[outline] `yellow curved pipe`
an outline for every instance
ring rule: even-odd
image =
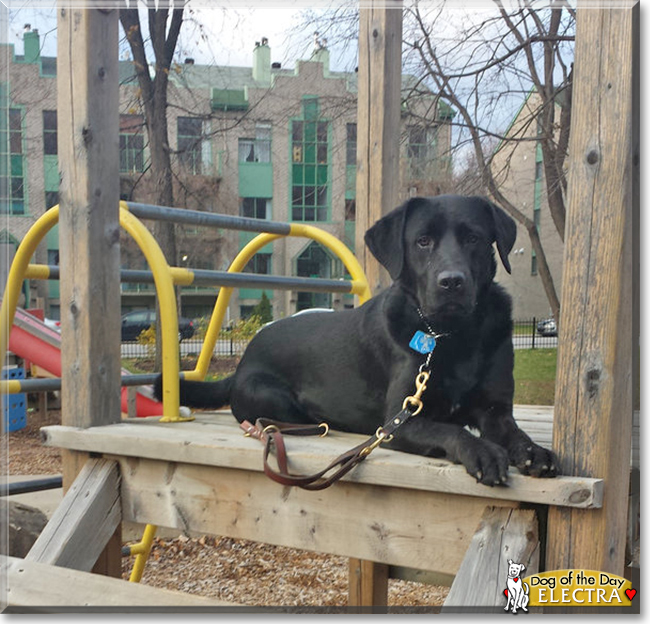
[[[179,413],[179,389],[178,380],[179,376],[178,331],[178,318],[174,284],[171,270],[160,247],[150,231],[133,215],[128,211],[128,205],[124,202],[120,202],[120,222],[123,228],[131,235],[142,251],[152,272],[159,303],[162,345],[163,407],[163,415],[160,422],[189,420],[193,418],[182,418]]]
[[[309,238],[322,244],[332,251],[345,265],[352,278],[352,285],[351,292],[358,295],[361,303],[365,303],[372,295],[364,272],[354,255],[342,242],[332,235],[316,227],[302,224],[291,224],[289,236],[296,236]],[[194,370],[185,373],[185,378],[191,380],[203,380],[207,373],[213,351],[221,329],[228,304],[234,289],[222,287],[219,292],[213,313],[205,335],[202,349]],[[260,249],[277,239],[286,237],[284,235],[263,233],[251,240],[238,254],[228,269],[228,272],[241,272],[249,261]]]
[[[31,258],[34,254],[38,246],[48,232],[58,223],[59,215],[59,207],[55,206],[39,217],[29,230],[19,245],[8,273],[5,291],[0,308],[0,359],[4,363],[9,340],[9,334],[13,322],[22,284]]]

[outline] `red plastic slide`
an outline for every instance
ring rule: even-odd
[[[58,331],[46,325],[35,315],[38,311],[28,312],[18,307],[9,338],[9,350],[25,360],[27,365],[30,361],[56,377],[62,377],[60,348],[61,337]],[[141,417],[162,415],[162,404],[149,396],[148,387],[144,387],[136,393],[136,416]],[[121,408],[124,413],[128,413],[127,398],[127,387],[122,387],[121,392]],[[122,369],[122,375],[129,375],[128,371]]]

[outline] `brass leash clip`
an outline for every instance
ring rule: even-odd
[[[421,398],[427,386],[426,385],[430,377],[430,373],[425,370],[418,373],[415,381],[416,387],[416,392],[414,395],[406,397],[403,403],[402,409],[410,411],[412,416],[419,414],[423,407],[423,403]]]

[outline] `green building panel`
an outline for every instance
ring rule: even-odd
[[[239,163],[239,197],[246,197],[261,198],[273,196],[273,167],[271,163]]]

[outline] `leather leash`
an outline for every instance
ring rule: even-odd
[[[314,435],[326,436],[330,428],[325,422],[317,425],[305,424],[290,424],[263,418],[257,419],[254,425],[245,419],[240,425],[246,435],[258,439],[264,444],[263,463],[265,475],[284,486],[294,486],[309,490],[319,490],[327,488],[368,457],[373,450],[383,442],[390,441],[397,430],[410,419],[420,413],[423,407],[421,398],[431,373],[422,366],[416,378],[416,393],[405,398],[401,411],[383,426],[378,428],[375,434],[367,440],[335,458],[331,463],[322,470],[310,475],[297,475],[289,472],[286,448],[283,435],[305,436]],[[270,466],[268,458],[274,448],[278,468],[277,470]]]

